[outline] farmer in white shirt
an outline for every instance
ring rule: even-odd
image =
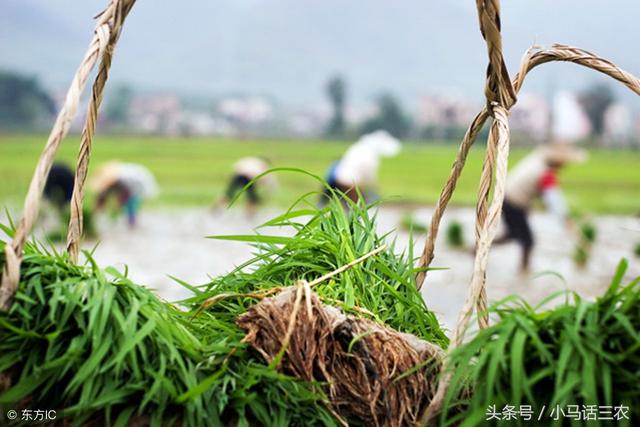
[[[256,178],[270,169],[270,161],[261,157],[243,157],[233,164],[233,173],[224,196],[216,203],[219,206],[226,204],[231,200],[245,187]],[[259,187],[266,187],[269,191],[276,187],[277,183],[274,175],[270,174],[261,177],[245,190],[245,194],[247,199],[247,211],[249,215],[253,215],[257,207],[263,200],[258,193]]]
[[[401,143],[387,132],[380,130],[369,134],[364,135],[346,151],[342,158],[331,166],[327,175],[327,183],[331,188],[346,194],[352,201],[357,201],[359,192],[368,200],[374,194],[377,186],[377,178],[381,158],[394,156],[398,154],[401,149]],[[325,189],[320,201],[321,206],[325,204],[330,194],[329,190]]]
[[[570,143],[553,143],[537,149],[518,163],[514,169],[509,172],[507,179],[505,198],[503,206],[503,219],[506,225],[506,233],[495,240],[496,244],[504,243],[514,240],[521,246],[522,252],[520,268],[522,272],[528,271],[530,263],[530,257],[534,241],[528,218],[528,213],[536,199],[541,199],[546,208],[563,221],[568,227],[572,227],[566,202],[558,183],[557,172],[568,163],[586,161],[586,152],[575,148]]]
[[[126,213],[128,222],[130,227],[136,226],[137,222],[137,214],[143,200],[157,196],[158,192],[158,186],[152,173],[144,166],[137,164],[112,161],[102,166],[95,175],[92,181],[92,188],[97,194],[95,211],[101,211],[105,206],[109,198],[114,197],[118,203],[118,207]]]

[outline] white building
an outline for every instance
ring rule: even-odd
[[[591,133],[592,127],[589,119],[577,96],[571,92],[563,91],[557,93],[553,100],[552,113],[552,124],[551,122],[552,137],[558,140],[566,142],[575,142],[581,139],[587,138]]]
[[[630,110],[624,105],[620,103],[614,103],[607,108],[604,115],[604,122],[603,143],[608,146],[628,146],[633,137],[633,118]]]
[[[520,131],[525,134],[536,142],[542,142],[548,137],[551,113],[549,105],[543,96],[529,92],[524,92],[518,96],[518,101],[512,111],[509,120],[511,129],[515,131]]]

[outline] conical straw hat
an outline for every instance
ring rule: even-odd
[[[100,192],[106,189],[115,183],[119,178],[121,166],[120,162],[114,161],[110,161],[110,162],[103,164],[97,171],[91,180],[91,186],[92,190],[96,192]]]
[[[578,148],[573,144],[565,143],[552,143],[542,147],[542,152],[546,161],[558,164],[577,163],[584,163],[588,158],[588,154],[586,150]]]

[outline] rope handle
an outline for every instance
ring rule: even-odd
[[[520,90],[528,73],[538,66],[550,62],[569,62],[589,68],[609,76],[622,83],[635,93],[640,95],[640,80],[609,61],[583,49],[555,43],[551,48],[543,49],[534,46],[528,50],[522,59],[520,69],[512,82],[516,94]],[[456,187],[459,178],[464,168],[469,151],[489,116],[486,106],[476,116],[465,133],[449,176],[441,192],[432,217],[424,248],[418,263],[419,268],[425,268],[430,265],[434,257],[435,242],[437,237],[441,220]],[[416,281],[418,288],[422,286],[426,277],[426,272],[422,271],[416,275]]]
[[[72,120],[76,115],[80,100],[90,74],[98,60],[101,59],[100,68],[93,87],[93,93],[84,129],[78,165],[82,167],[82,171],[76,171],[76,179],[74,184],[75,210],[72,203],[71,213],[74,231],[67,241],[72,260],[77,261],[77,247],[82,225],[81,211],[83,190],[91,143],[95,129],[97,114],[112,57],[124,21],[136,0],[110,0],[108,6],[98,15],[94,32],[88,48],[72,80],[61,109],[50,133],[46,144],[35,168],[25,200],[21,219],[18,223],[15,234],[11,242],[5,246],[5,262],[0,283],[0,310],[8,311],[12,305],[20,278],[20,270],[25,242],[38,216],[40,202],[45,184],[59,146],[68,133]]]
[[[499,224],[505,192],[509,149],[508,113],[516,101],[516,95],[520,89],[528,72],[538,65],[553,61],[568,61],[602,72],[623,83],[640,96],[640,80],[612,63],[584,50],[564,45],[554,45],[548,50],[529,49],[524,56],[518,73],[512,83],[509,76],[502,54],[500,29],[499,0],[476,0],[481,31],[486,42],[489,58],[485,88],[487,104],[472,122],[462,142],[449,178],[442,191],[432,219],[424,249],[418,265],[423,270],[416,276],[416,285],[420,289],[426,274],[424,270],[432,260],[439,224],[462,171],[470,148],[488,117],[493,119],[488,138],[487,151],[482,171],[476,211],[476,232],[477,242],[473,273],[467,296],[458,318],[448,351],[452,351],[462,343],[474,308],[478,310],[478,321],[481,328],[488,327],[486,288],[486,272],[489,252]],[[436,393],[421,417],[421,424],[426,425],[434,423],[436,417],[440,412],[452,377],[452,373],[445,358],[441,368],[441,376]],[[495,187],[493,197],[489,205],[489,198],[495,173]]]
[[[93,139],[98,118],[98,111],[103,99],[103,93],[110,69],[115,48],[123,27],[124,21],[136,0],[120,1],[115,0],[117,5],[113,19],[111,35],[108,46],[103,55],[100,64],[92,89],[92,93],[85,122],[82,133],[77,165],[75,173],[74,185],[70,207],[70,218],[67,239],[67,250],[72,261],[77,263],[83,227],[83,212],[84,190],[89,164]]]

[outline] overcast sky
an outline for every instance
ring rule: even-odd
[[[332,73],[339,72],[347,77],[351,99],[365,101],[383,90],[389,90],[413,103],[421,93],[456,92],[481,100],[486,57],[485,46],[479,33],[474,0],[196,0],[187,1],[138,0],[125,26],[112,69],[111,81],[127,82],[146,89],[163,89],[202,94],[241,92],[269,94],[287,104],[311,104],[324,102],[324,82]],[[525,49],[533,43],[548,45],[554,42],[573,44],[604,56],[636,75],[640,75],[640,56],[637,44],[640,39],[640,0],[514,0],[503,2],[502,18],[506,60],[513,74]],[[107,3],[103,0],[0,0],[0,68],[25,71],[39,76],[49,85],[66,86],[85,51],[93,26],[91,17]],[[533,72],[525,88],[547,94],[560,88],[579,89],[604,78],[570,64],[545,65]],[[634,109],[640,109],[637,99],[619,89],[620,96]]]

